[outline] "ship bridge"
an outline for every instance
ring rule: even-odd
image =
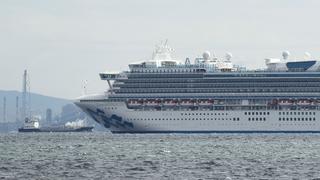
[[[125,73],[115,72],[102,72],[104,73],[100,73],[100,76],[101,80],[115,80],[122,79],[126,79],[127,77]]]
[[[106,80],[108,83],[109,89],[111,94],[113,92],[113,88],[114,89],[111,81],[121,80],[126,79],[128,78],[126,74],[123,71],[122,73],[116,72],[103,72],[105,73],[100,73],[100,76],[101,80]]]

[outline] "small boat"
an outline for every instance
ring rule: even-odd
[[[92,131],[94,127],[92,126],[86,126],[82,123],[85,122],[82,120],[73,122],[69,122],[67,123],[63,126],[56,126],[44,127],[40,127],[40,122],[39,124],[40,118],[36,116],[32,116],[31,118],[25,118],[24,127],[19,128],[18,131],[19,132],[92,132]]]

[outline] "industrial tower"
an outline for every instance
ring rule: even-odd
[[[27,70],[25,70],[23,76],[23,80],[22,97],[22,102],[21,107],[22,105],[21,112],[21,120],[24,120],[25,118],[30,116],[30,98],[29,89],[30,91],[29,81],[28,77]]]

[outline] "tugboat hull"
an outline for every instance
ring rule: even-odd
[[[59,127],[53,128],[49,127],[45,128],[20,128],[19,127],[18,132],[92,132],[93,128],[91,125],[90,127],[86,127],[72,128]]]

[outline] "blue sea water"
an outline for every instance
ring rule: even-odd
[[[0,179],[182,179],[223,179],[320,179],[320,134],[137,134],[83,133],[11,133],[9,134],[0,134]]]

